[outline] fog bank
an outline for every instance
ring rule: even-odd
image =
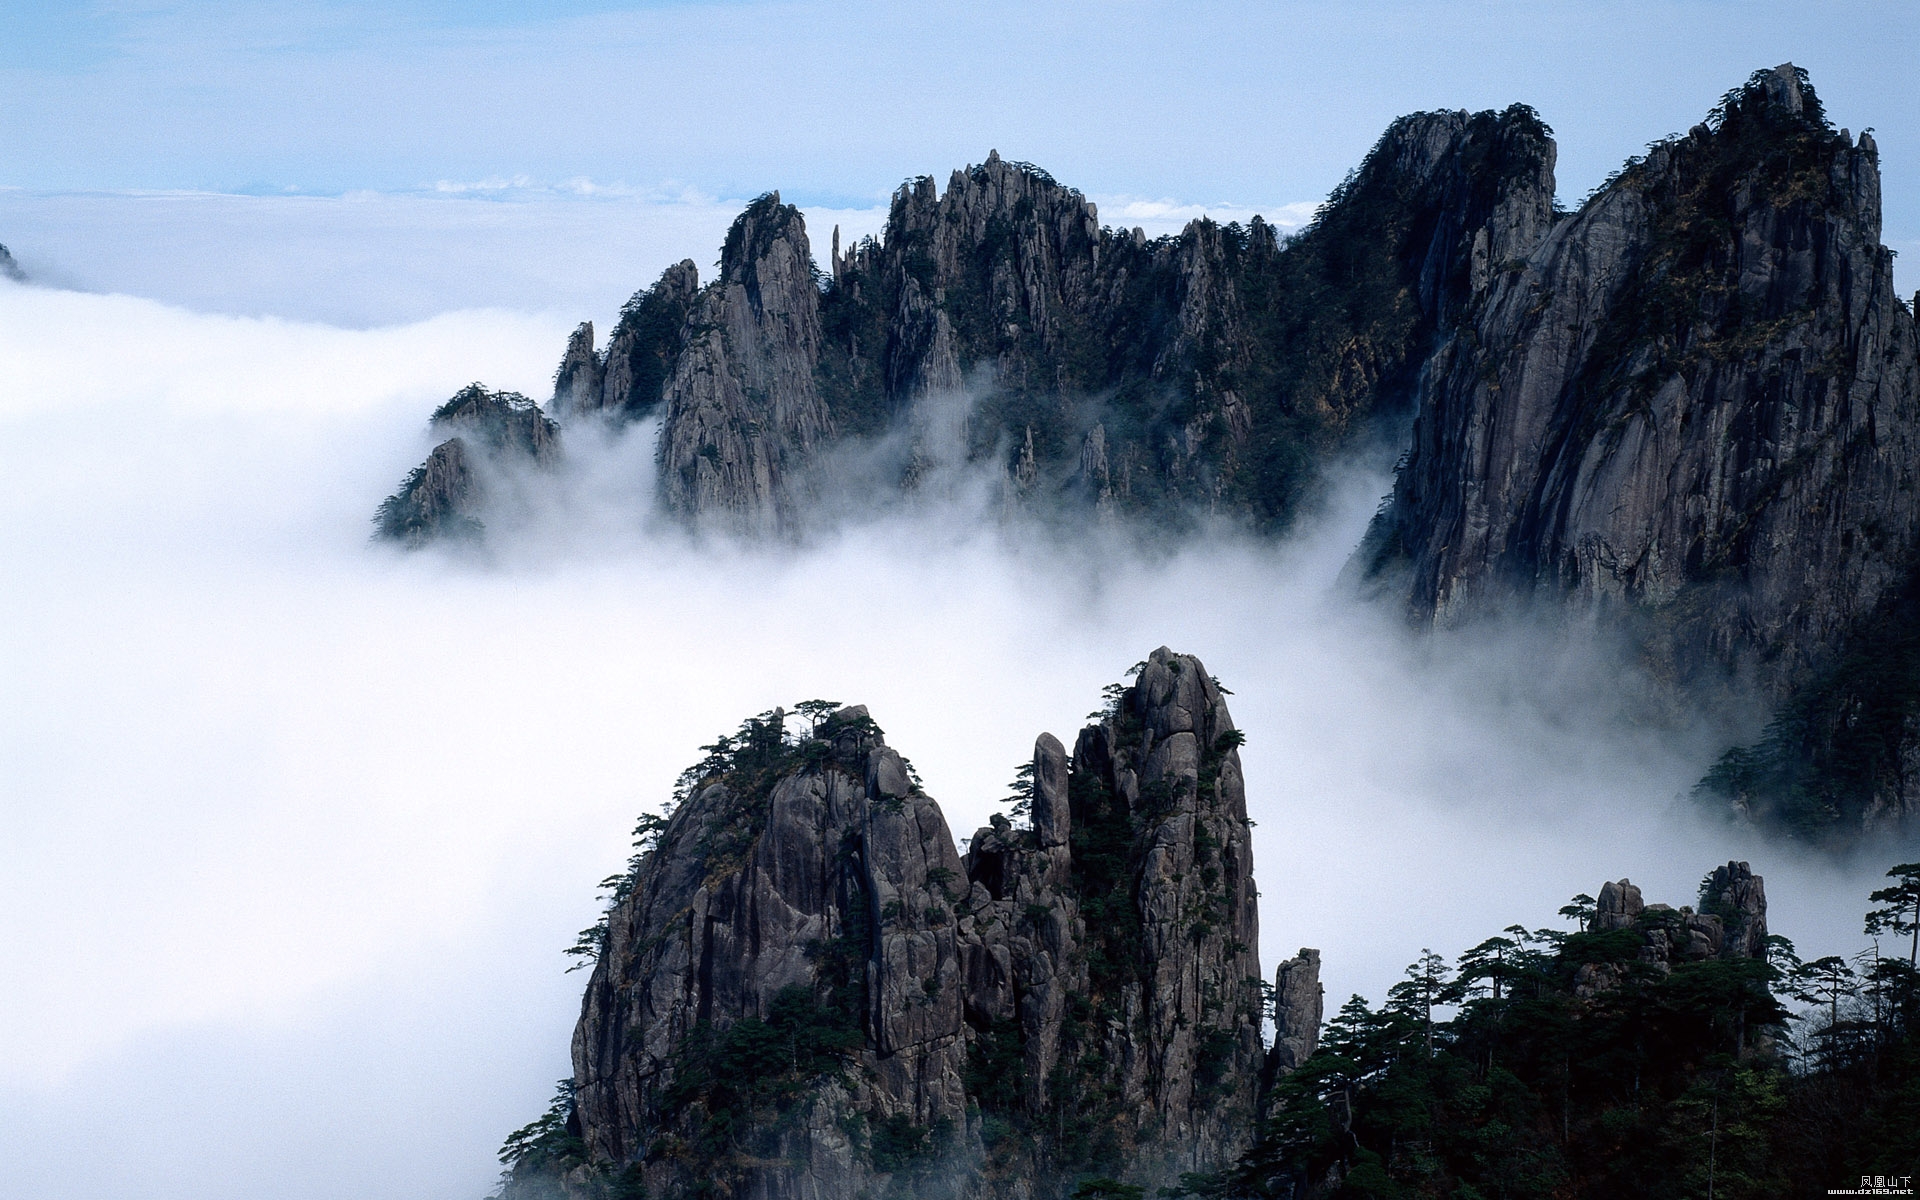
[[[1,817],[0,1019],[22,1035],[0,1042],[0,1123],[33,1149],[0,1166],[5,1191],[47,1197],[478,1197],[503,1134],[536,1115],[562,1073],[580,985],[560,952],[597,912],[593,884],[624,861],[635,813],[657,808],[700,745],[761,710],[814,697],[867,704],[964,838],[993,811],[1040,730],[1069,740],[1106,685],[1160,643],[1199,655],[1228,688],[1242,729],[1267,968],[1302,944],[1323,949],[1330,1006],[1359,990],[1377,1000],[1423,946],[1451,955],[1514,921],[1545,926],[1570,895],[1628,875],[1653,899],[1685,904],[1710,866],[1741,857],[1767,878],[1774,927],[1812,954],[1854,950],[1866,891],[1893,857],[1852,868],[1816,862],[1698,819],[1678,801],[1725,737],[1718,721],[1658,732],[1623,719],[1621,665],[1547,631],[1507,628],[1433,645],[1347,598],[1336,577],[1387,482],[1361,471],[1344,476],[1300,537],[1278,546],[1222,534],[1172,550],[1146,551],[1096,527],[1064,546],[959,507],[899,511],[793,550],[695,541],[641,519],[652,462],[645,431],[572,441],[560,495],[482,553],[401,553],[366,542],[372,508],[425,452],[425,414],[470,378],[540,396],[572,320],[491,310],[367,330],[194,314],[148,301],[0,285],[0,674]]]

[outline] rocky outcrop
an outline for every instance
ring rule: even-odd
[[[696,265],[688,259],[668,268],[654,285],[638,293],[624,305],[604,352],[595,352],[593,324],[584,322],[573,334],[556,375],[553,411],[560,415],[595,414],[620,422],[640,420],[655,414],[663,402],[665,385],[688,332],[686,321],[700,289]]]
[[[1217,687],[1197,660],[1160,649],[1068,756],[1058,739],[1042,734],[1027,772],[1028,825],[998,815],[959,855],[940,811],[864,709],[809,705],[797,732],[779,710],[749,721],[683,777],[680,802],[664,822],[642,822],[647,840],[590,943],[596,958],[575,1036],[571,1107],[516,1166],[508,1195],[646,1188],[646,1195],[720,1194],[761,1199],[884,1195],[1059,1198],[1090,1173],[1154,1187],[1231,1160],[1249,1137],[1265,1051],[1252,867],[1235,732]],[[1304,1001],[1287,1028],[1310,1047]]]
[[[820,338],[819,296],[804,222],[797,208],[782,204],[776,192],[756,200],[733,224],[723,248],[720,277],[692,303],[681,352],[673,359],[664,384],[665,415],[660,445],[662,499],[670,511],[739,529],[770,532],[792,527],[804,483],[799,469],[814,446],[832,433],[832,420],[815,384]]]
[[[397,492],[381,503],[374,516],[375,537],[415,547],[444,538],[472,540],[485,531],[479,514],[489,499],[488,477],[499,473],[552,468],[559,454],[557,426],[531,401],[518,393],[490,391],[477,383],[465,387],[433,412],[428,428],[435,434],[452,434],[435,446],[424,463],[410,473]]]
[[[460,390],[433,413],[428,424],[433,431],[458,434],[471,440],[490,455],[523,460],[538,466],[551,466],[559,453],[557,426],[530,400],[519,393],[491,391],[476,382]]]
[[[480,506],[481,490],[477,483],[466,440],[455,436],[436,445],[423,464],[412,471],[396,492],[381,503],[374,517],[375,537],[415,548],[436,540],[470,540],[478,538],[485,528],[474,514]]]
[[[1683,963],[1720,959],[1765,960],[1769,952],[1764,881],[1743,861],[1715,868],[1702,883],[1698,908],[1643,903],[1641,890],[1626,879],[1605,883],[1600,890],[1587,931],[1602,934],[1629,930],[1641,939],[1634,960],[1635,968],[1661,977]],[[1619,985],[1627,971],[1619,962],[1594,962],[1581,966],[1575,978],[1575,994],[1591,997]]]
[[[1276,970],[1274,1001],[1275,1038],[1269,1057],[1269,1071],[1275,1073],[1289,1072],[1304,1064],[1317,1048],[1324,1007],[1324,990],[1319,980],[1320,954],[1318,950],[1303,948],[1296,957],[1283,961]]]
[[[1758,73],[1690,134],[1654,145],[1531,248],[1507,257],[1490,248],[1466,319],[1423,369],[1421,414],[1391,502],[1370,539],[1371,569],[1401,585],[1419,619],[1449,625],[1535,597],[1563,598],[1636,636],[1655,672],[1697,697],[1734,675],[1754,680],[1774,703],[1816,685],[1827,701],[1787,708],[1794,723],[1762,755],[1725,763],[1708,790],[1813,834],[1909,803],[1899,785],[1900,747],[1852,745],[1858,720],[1830,721],[1860,677],[1835,677],[1834,665],[1875,627],[1899,626],[1920,554],[1920,345],[1912,313],[1893,292],[1890,252],[1881,245],[1878,150],[1868,133],[1856,140],[1828,125],[1804,73],[1789,65]],[[1859,697],[1882,729],[1920,711],[1908,687]]]
[[[970,400],[969,453],[1006,471],[1013,494],[1038,502],[1092,502],[1174,521],[1189,506],[1240,512],[1282,526],[1312,478],[1300,466],[1379,414],[1405,407],[1409,372],[1437,327],[1465,302],[1473,233],[1493,228],[1504,246],[1550,215],[1552,144],[1535,116],[1518,107],[1503,114],[1430,113],[1396,123],[1307,231],[1286,243],[1259,217],[1245,227],[1198,220],[1177,236],[1150,240],[1139,232],[1101,227],[1094,205],[1036,168],[989,155],[985,163],[953,173],[943,193],[925,176],[896,192],[884,235],[838,255],[823,303],[823,391],[844,434],[881,433],[932,395],[965,391]]]
[[[595,411],[601,407],[605,375],[605,368],[595,349],[594,325],[589,321],[579,325],[571,336],[561,363],[556,371],[553,395],[548,408],[552,413],[561,414]]]
[[[1040,739],[1033,758],[1032,830],[990,825],[974,834],[967,858],[977,942],[969,947],[969,1025],[988,1041],[1018,1029],[1020,1094],[1001,1091],[980,1100],[983,1113],[1047,1134],[995,1148],[989,1166],[1014,1178],[1085,1165],[1157,1186],[1231,1158],[1247,1138],[1263,1056],[1257,910],[1238,741],[1219,690],[1197,659],[1157,650],[1103,721],[1080,732],[1071,759],[1051,736]]]
[[[573,332],[555,377],[554,414],[629,421],[660,412],[658,502],[688,521],[749,532],[793,534],[835,495],[855,491],[860,508],[918,486],[938,466],[1001,473],[1008,494],[1031,511],[1098,506],[1176,525],[1196,511],[1237,513],[1271,529],[1284,526],[1315,481],[1317,459],[1383,420],[1401,420],[1427,348],[1466,308],[1487,260],[1532,239],[1551,218],[1552,140],[1532,111],[1429,113],[1397,121],[1306,231],[1284,242],[1264,220],[1224,226],[1202,219],[1171,238],[1101,227],[1095,206],[1036,167],[999,158],[952,173],[944,192],[923,176],[895,193],[884,233],[841,251],[836,230],[828,275],[816,271],[802,214],[772,193],[753,202],[728,232],[717,279],[702,289],[692,262],[679,263],[628,304],[603,351],[588,323]],[[867,474],[856,480],[832,477],[857,459]]]
[[[728,234],[718,279],[702,290],[692,262],[681,263],[629,303],[604,352],[595,352],[591,325],[574,332],[555,378],[554,412],[634,418],[662,409],[660,502],[689,520],[755,532],[794,532],[830,484],[828,450],[858,444],[880,474],[857,482],[862,504],[923,479],[931,466],[982,466],[1005,475],[1008,492],[1030,506],[1093,504],[1175,522],[1193,508],[1243,513],[1268,526],[1283,526],[1314,479],[1313,459],[1381,415],[1405,411],[1414,372],[1434,334],[1467,305],[1475,263],[1531,240],[1551,217],[1552,140],[1529,109],[1494,114],[1430,113],[1398,121],[1307,231],[1286,243],[1258,216],[1245,227],[1198,220],[1174,238],[1101,227],[1095,206],[1036,167],[999,158],[952,173],[944,192],[923,176],[895,193],[884,233],[841,251],[835,230],[829,275],[817,275],[802,215],[772,193],[753,202]],[[923,437],[924,410],[966,410],[957,448]]]
[[[0,245],[0,276],[15,282],[25,282],[28,278],[11,254],[4,245]]]
[[[1639,623],[1655,662],[1677,680],[1715,669],[1750,669],[1777,696],[1807,675],[1905,576],[1920,523],[1913,473],[1920,460],[1920,392],[1913,318],[1892,292],[1891,255],[1881,244],[1877,150],[1868,134],[1856,142],[1827,126],[1803,74],[1788,66],[1759,74],[1688,136],[1657,144],[1536,243],[1489,248],[1468,319],[1427,364],[1413,442],[1377,538],[1380,565],[1404,569],[1414,612],[1448,624],[1542,590]]]

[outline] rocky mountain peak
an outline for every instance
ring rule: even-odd
[[[1644,902],[1641,890],[1626,879],[1602,884],[1586,931],[1599,934],[1633,932],[1641,939],[1630,961],[1655,975],[1665,975],[1683,963],[1716,959],[1765,960],[1769,953],[1764,881],[1744,862],[1730,862],[1711,871],[1702,884],[1698,908]],[[1619,985],[1627,970],[1622,961],[1583,964],[1576,978],[1576,991],[1589,997]]]
[[[605,371],[603,362],[595,349],[595,331],[591,321],[581,323],[570,337],[560,365],[556,371],[553,396],[549,408],[557,414],[592,411],[601,407]]]
[[[1899,482],[1919,448],[1914,323],[1892,294],[1890,259],[1878,240],[1878,171],[1872,155],[1826,127],[1804,75],[1783,67],[1733,92],[1704,126],[1655,147],[1489,280],[1461,329],[1425,365],[1413,442],[1375,543],[1410,570],[1412,610],[1424,620],[1458,621],[1535,593],[1571,593],[1588,605],[1641,621],[1660,671],[1677,679],[1733,669],[1755,670],[1773,689],[1788,687],[1899,579],[1920,515]],[[1845,531],[1870,525],[1889,536],[1865,541]]]
[[[580,409],[591,409],[617,421],[635,421],[655,414],[664,400],[666,384],[688,338],[687,320],[700,292],[698,268],[690,259],[668,267],[652,286],[636,294],[625,304],[603,355],[597,358],[581,394]],[[570,363],[576,361],[578,332],[561,367],[560,378],[567,377]],[[600,379],[598,393],[592,391],[591,378]],[[587,349],[591,349],[591,325],[587,325]]]
[[[489,477],[554,467],[559,455],[558,427],[530,399],[517,393],[493,391],[473,382],[436,408],[429,421],[429,432],[443,437],[420,467],[411,472],[398,491],[383,501],[374,514],[375,538],[414,547],[439,539],[474,540],[484,532],[480,515],[489,498]]]
[[[738,529],[774,532],[791,526],[806,489],[802,467],[814,445],[830,435],[834,424],[816,385],[821,339],[820,298],[803,217],[796,207],[783,205],[775,192],[755,200],[730,228],[723,251],[720,278],[690,301],[662,387],[665,415],[661,446],[663,495],[669,509]],[[678,288],[689,279],[685,271],[665,277],[655,290]]]
[[[672,815],[641,822],[642,843],[603,922],[583,944],[595,959],[574,1041],[573,1104],[563,1134],[584,1148],[570,1166],[529,1155],[507,1191],[520,1198],[557,1185],[581,1196],[610,1181],[667,1195],[703,1180],[732,1195],[769,1198],[885,1195],[1054,1198],[1090,1172],[1157,1185],[1225,1163],[1245,1143],[1266,1067],[1249,842],[1235,733],[1218,689],[1197,659],[1157,650],[1067,756],[1060,740],[1043,733],[1021,775],[1020,825],[1000,814],[959,855],[940,811],[865,709],[813,702],[751,718],[683,775]],[[1285,1026],[1297,1050],[1316,1034],[1301,985]]]
[[[470,383],[441,405],[430,417],[429,428],[437,432],[455,432],[474,439],[493,451],[517,455],[543,465],[551,462],[558,451],[558,427],[533,401],[520,393],[488,390],[483,384]]]
[[[1756,92],[1772,105],[1793,115],[1818,119],[1822,111],[1817,99],[1813,98],[1812,88],[1806,71],[1788,62],[1769,70],[1757,73],[1742,92]]]

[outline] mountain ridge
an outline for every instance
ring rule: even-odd
[[[660,420],[656,508],[697,531],[788,539],[845,515],[903,503],[955,466],[986,482],[1006,508],[1073,526],[1091,516],[1177,536],[1208,518],[1279,535],[1313,502],[1327,464],[1342,454],[1401,455],[1393,491],[1355,561],[1372,590],[1436,630],[1528,608],[1622,632],[1678,710],[1753,690],[1780,719],[1762,744],[1734,752],[1699,793],[1736,812],[1812,839],[1847,838],[1920,811],[1920,658],[1897,635],[1920,573],[1920,340],[1880,239],[1878,145],[1832,128],[1805,72],[1789,64],[1754,73],[1688,134],[1655,143],[1570,212],[1555,208],[1552,133],[1532,110],[1420,113],[1396,120],[1305,229],[1283,241],[1264,220],[1221,226],[1203,218],[1161,239],[1101,226],[1093,204],[1040,169],[998,157],[953,173],[943,192],[925,175],[895,191],[883,236],[832,249],[820,268],[801,212],[768,192],[730,228],[713,281],[682,261],[628,303],[603,349],[585,324],[567,342],[551,407],[564,420]],[[1890,680],[1852,667],[1879,644],[1910,665]],[[450,529],[479,524],[478,489],[447,503]]]

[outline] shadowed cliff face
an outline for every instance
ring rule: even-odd
[[[1237,737],[1217,687],[1197,660],[1160,649],[1079,740],[1072,760],[1051,734],[1037,740],[1025,796],[1031,827],[996,818],[960,857],[941,812],[863,709],[804,705],[811,728],[790,739],[779,711],[751,721],[684,776],[684,800],[663,824],[642,823],[648,840],[589,947],[597,956],[574,1041],[573,1112],[515,1171],[517,1195],[559,1186],[578,1195],[642,1185],[653,1195],[696,1194],[702,1182],[734,1197],[828,1197],[873,1194],[1053,1197],[1089,1171],[1155,1186],[1228,1161],[1248,1137],[1264,1060],[1257,915]],[[1312,1043],[1296,1012],[1291,1034]]]
[[[1263,219],[1223,227],[1202,219],[1172,238],[1101,227],[1093,205],[1037,168],[990,155],[985,163],[954,172],[943,193],[925,176],[896,192],[884,234],[841,251],[835,230],[826,273],[816,273],[803,216],[772,193],[752,203],[727,234],[718,279],[702,289],[692,262],[679,263],[629,302],[603,350],[589,322],[571,336],[555,377],[554,414],[631,421],[661,410],[659,505],[687,522],[752,533],[790,534],[829,518],[852,492],[863,510],[913,488],[939,465],[981,468],[1015,504],[1105,509],[1176,526],[1196,512],[1234,513],[1272,530],[1284,527],[1313,490],[1326,454],[1404,419],[1416,374],[1434,339],[1465,311],[1487,255],[1517,254],[1551,225],[1553,142],[1535,114],[1519,105],[1502,113],[1429,112],[1397,121],[1306,230],[1283,244]],[[955,445],[925,435],[929,412],[964,412]]]
[[[375,512],[375,536],[415,547],[437,539],[476,539],[485,533],[480,516],[489,498],[485,480],[488,473],[550,469],[559,454],[558,428],[532,401],[516,393],[490,391],[477,382],[466,387],[435,410],[428,425],[433,434],[450,434]]]
[[[792,525],[800,496],[797,466],[833,430],[827,408],[814,384],[820,344],[820,303],[805,226],[798,209],[780,204],[777,192],[757,200],[732,226],[723,251],[720,278],[694,301],[681,336],[685,346],[667,369],[664,386],[665,419],[660,442],[662,499],[668,510],[686,516],[708,516],[734,528],[770,532]]]
[[[1503,243],[1550,219],[1552,146],[1536,117],[1519,107],[1502,114],[1427,113],[1397,121],[1306,232],[1284,245],[1258,217],[1246,228],[1196,221],[1177,237],[1156,239],[1100,226],[1094,206],[1035,168],[998,158],[954,174],[942,194],[924,177],[897,192],[884,236],[837,254],[823,309],[825,391],[848,433],[877,432],[930,395],[967,389],[976,396],[970,453],[997,462],[1016,496],[1072,499],[1175,519],[1183,505],[1242,512],[1269,526],[1284,524],[1312,481],[1307,463],[1382,412],[1404,407],[1409,366],[1465,295],[1472,232],[1492,224]]]
[[[1892,293],[1890,253],[1881,246],[1876,148],[1866,134],[1855,144],[1826,126],[1811,92],[1792,68],[1777,68],[1732,94],[1710,124],[1652,148],[1526,254],[1488,257],[1470,320],[1428,363],[1414,439],[1381,530],[1408,575],[1411,607],[1424,618],[1450,623],[1537,589],[1648,618],[1650,648],[1682,679],[1714,666],[1750,668],[1777,696],[1825,657],[1905,574],[1920,513],[1913,487],[1920,413],[1913,319]]]
[[[1699,696],[1730,674],[1749,675],[1777,703],[1800,690],[1761,758],[1727,763],[1708,789],[1810,835],[1911,808],[1913,687],[1862,678],[1864,645],[1895,648],[1884,633],[1907,610],[1920,518],[1920,375],[1913,315],[1893,293],[1890,252],[1881,246],[1877,149],[1867,133],[1856,142],[1827,124],[1803,72],[1786,65],[1757,75],[1687,136],[1658,144],[1521,257],[1488,256],[1468,321],[1428,362],[1412,446],[1370,550],[1372,569],[1402,580],[1414,614],[1441,625],[1470,619],[1534,594],[1565,598],[1635,632],[1656,670]],[[1863,737],[1841,712],[1872,710],[1874,733]]]
[[[1156,530],[1191,528],[1201,512],[1279,531],[1311,500],[1333,456],[1398,444],[1413,427],[1392,495],[1358,557],[1374,584],[1425,626],[1455,626],[1531,604],[1567,605],[1637,646],[1673,704],[1722,701],[1750,683],[1781,718],[1763,746],[1723,763],[1708,786],[1740,810],[1811,833],[1904,816],[1920,799],[1920,652],[1907,636],[1919,597],[1920,342],[1880,241],[1877,147],[1829,127],[1803,72],[1789,65],[1758,73],[1688,135],[1655,145],[1569,215],[1553,209],[1553,140],[1532,111],[1422,113],[1396,121],[1305,230],[1283,243],[1264,222],[1221,227],[1204,220],[1161,240],[1101,227],[1092,204],[1036,168],[991,156],[937,187],[921,177],[896,192],[883,236],[829,251],[830,273],[816,271],[802,215],[769,193],[734,222],[712,284],[683,262],[628,304],[604,352],[586,324],[571,337],[556,380],[555,411],[625,421],[661,411],[657,504],[687,524],[788,537],[958,482],[975,520],[1002,505],[1075,523],[1097,513]],[[390,527],[411,542],[478,528],[451,448],[420,472],[421,513]]]
[[[860,491],[863,505],[913,487],[946,456],[986,468],[1013,502],[1099,506],[1177,524],[1191,509],[1235,512],[1277,529],[1311,490],[1323,454],[1406,408],[1413,376],[1432,338],[1467,302],[1474,248],[1532,241],[1551,219],[1553,143],[1535,115],[1520,107],[1499,114],[1431,113],[1397,121],[1306,232],[1283,245],[1265,221],[1222,227],[1203,219],[1164,239],[1100,226],[1094,205],[1036,168],[999,159],[953,173],[943,194],[924,176],[896,192],[884,235],[841,251],[835,230],[827,276],[816,279],[803,217],[772,194],[753,203],[728,233],[719,279],[703,290],[689,261],[631,300],[605,350],[596,352],[591,324],[574,332],[556,376],[554,411],[636,420],[663,404],[660,503],[683,519],[748,532],[791,533],[820,517],[822,493]],[[965,408],[958,447],[931,444],[921,433],[926,409]],[[845,479],[848,448],[877,447],[859,480]]]

